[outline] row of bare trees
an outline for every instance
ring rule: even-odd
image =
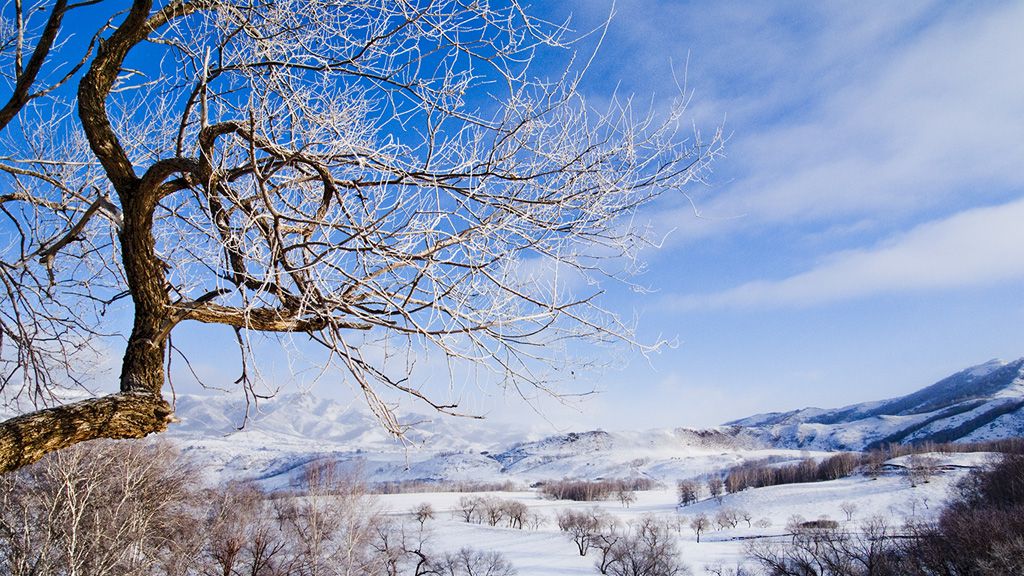
[[[635,501],[635,492],[654,489],[656,483],[648,478],[624,478],[622,479],[585,480],[577,480],[565,479],[546,482],[537,487],[542,496],[558,500],[569,500],[585,502],[607,500],[613,498],[618,499],[625,507]]]
[[[0,573],[15,576],[241,576],[353,576],[357,575],[468,576],[475,574],[506,576],[515,571],[501,555],[467,549],[453,554],[441,554],[429,549],[430,531],[426,523],[433,511],[417,509],[411,518],[393,518],[378,512],[362,484],[328,461],[306,467],[297,490],[286,494],[268,494],[252,483],[230,483],[214,489],[202,489],[198,471],[168,443],[89,442],[48,455],[37,464],[0,476]]]
[[[860,454],[845,452],[828,457],[820,461],[810,458],[805,459],[798,463],[787,465],[775,465],[769,461],[757,461],[744,463],[730,469],[724,479],[725,490],[731,494],[749,488],[755,488],[785,484],[825,481],[846,477],[853,473],[865,460]]]
[[[894,526],[884,518],[876,516],[864,519],[857,530],[842,529],[837,522],[826,521],[804,522],[791,521],[787,528],[790,536],[752,540],[746,547],[748,557],[758,565],[760,571],[748,568],[743,573],[773,576],[982,576],[1024,573],[1024,455],[1007,455],[993,467],[973,471],[956,485],[954,497],[934,523],[909,522],[901,526]]]
[[[598,507],[587,509],[565,509],[557,514],[558,528],[570,538],[581,556],[594,552],[596,556],[595,567],[600,574],[616,576],[678,576],[689,574],[689,570],[681,561],[677,542],[670,523],[651,515],[644,515],[634,522],[623,524]]]
[[[505,499],[489,495],[468,495],[460,498],[453,513],[464,521],[470,523],[486,524],[492,526],[504,525],[511,528],[522,529],[526,528],[537,529],[548,520],[541,514],[531,510],[524,502],[513,499]]]

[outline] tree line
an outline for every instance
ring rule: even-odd
[[[399,517],[381,513],[363,484],[331,462],[315,462],[305,469],[294,491],[269,494],[254,483],[233,482],[214,488],[200,488],[200,472],[168,444],[97,441],[51,453],[36,464],[0,476],[0,573],[12,576],[373,576],[471,576],[477,574],[508,576],[516,572],[499,553],[469,549],[444,554],[428,547],[433,510],[422,505]]]

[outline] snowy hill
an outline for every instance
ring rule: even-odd
[[[774,446],[823,450],[859,450],[887,443],[932,441],[939,442],[987,440],[1024,435],[1024,358],[1008,363],[995,360],[961,371],[919,391],[899,398],[853,405],[833,410],[810,408],[783,413],[762,414],[735,421],[728,424],[742,427]]]
[[[455,481],[528,483],[561,478],[643,477],[661,481],[700,476],[752,459],[771,458],[776,461],[795,461],[815,452],[862,449],[889,442],[985,440],[1024,435],[1024,363],[1023,359],[1008,363],[994,361],[964,370],[917,392],[902,397],[827,410],[815,408],[753,416],[708,431],[683,428],[620,432],[597,430],[542,437],[528,431],[498,427],[488,422],[444,417],[421,417],[404,444],[390,437],[366,411],[307,394],[286,394],[260,402],[241,426],[246,412],[243,400],[225,397],[178,397],[176,412],[181,421],[167,435],[207,465],[212,479],[255,478],[273,487],[291,485],[308,463],[327,458],[359,470],[371,481]]]
[[[447,418],[423,419],[404,444],[388,436],[371,416],[358,409],[308,395],[288,394],[261,402],[241,427],[245,412],[244,401],[220,397],[179,396],[176,413],[181,421],[166,434],[207,468],[213,481],[236,478],[258,479],[270,488],[292,485],[307,464],[328,458],[356,470],[373,482],[414,481],[512,482],[522,484],[567,477],[576,478],[642,477],[666,481],[706,474],[754,458],[772,457],[783,461],[801,458],[799,451],[773,449],[741,428],[699,431],[684,429],[625,432],[592,431],[543,437],[521,430],[499,430],[485,422]]]

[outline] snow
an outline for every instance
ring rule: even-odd
[[[950,488],[969,468],[987,462],[988,454],[935,454],[948,467],[927,483],[913,488],[900,471],[889,472],[874,480],[858,476],[827,482],[785,485],[749,490],[725,496],[720,504],[711,498],[677,510],[674,487],[637,493],[638,500],[626,509],[616,501],[586,503],[540,499],[534,492],[489,493],[502,498],[519,500],[535,511],[543,513],[550,520],[537,530],[523,530],[466,523],[451,514],[463,493],[421,493],[378,496],[378,506],[389,514],[402,515],[421,502],[429,502],[437,512],[436,518],[428,522],[431,531],[430,546],[439,551],[453,551],[465,546],[501,552],[518,569],[520,576],[592,575],[594,555],[581,558],[569,538],[559,532],[553,520],[556,513],[565,508],[598,506],[626,524],[648,513],[667,520],[683,519],[685,523],[676,535],[683,560],[699,575],[706,565],[734,566],[744,561],[743,545],[746,538],[784,535],[787,521],[794,514],[813,520],[825,516],[839,522],[842,528],[856,530],[860,522],[877,514],[897,526],[908,520],[929,520],[935,518],[950,493]],[[713,530],[703,533],[699,544],[688,526],[691,517],[704,512],[711,518],[723,506],[752,512],[752,528],[742,521],[736,529]],[[857,506],[852,521],[848,521],[841,507],[847,501]],[[760,529],[755,523],[764,517],[770,521],[770,527]]]

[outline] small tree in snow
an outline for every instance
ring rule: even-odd
[[[701,533],[707,530],[711,525],[711,521],[706,514],[702,513],[691,519],[690,528],[695,532],[697,544],[700,542]]]
[[[411,511],[413,517],[420,525],[423,528],[427,520],[432,520],[435,516],[435,512],[431,504],[427,502],[423,502],[414,507]]]
[[[724,483],[721,477],[717,476],[711,476],[706,483],[711,497],[713,497],[717,502],[721,503],[724,489]]]
[[[677,484],[677,493],[679,506],[687,506],[697,501],[700,487],[698,483],[692,480],[680,480]]]
[[[840,505],[840,509],[846,516],[847,521],[851,521],[853,516],[859,508],[856,503],[849,501],[845,501]]]
[[[568,535],[577,546],[580,556],[586,555],[595,537],[607,528],[611,523],[611,519],[606,513],[595,507],[589,510],[580,510],[566,509],[557,514],[557,522],[560,530]]]

